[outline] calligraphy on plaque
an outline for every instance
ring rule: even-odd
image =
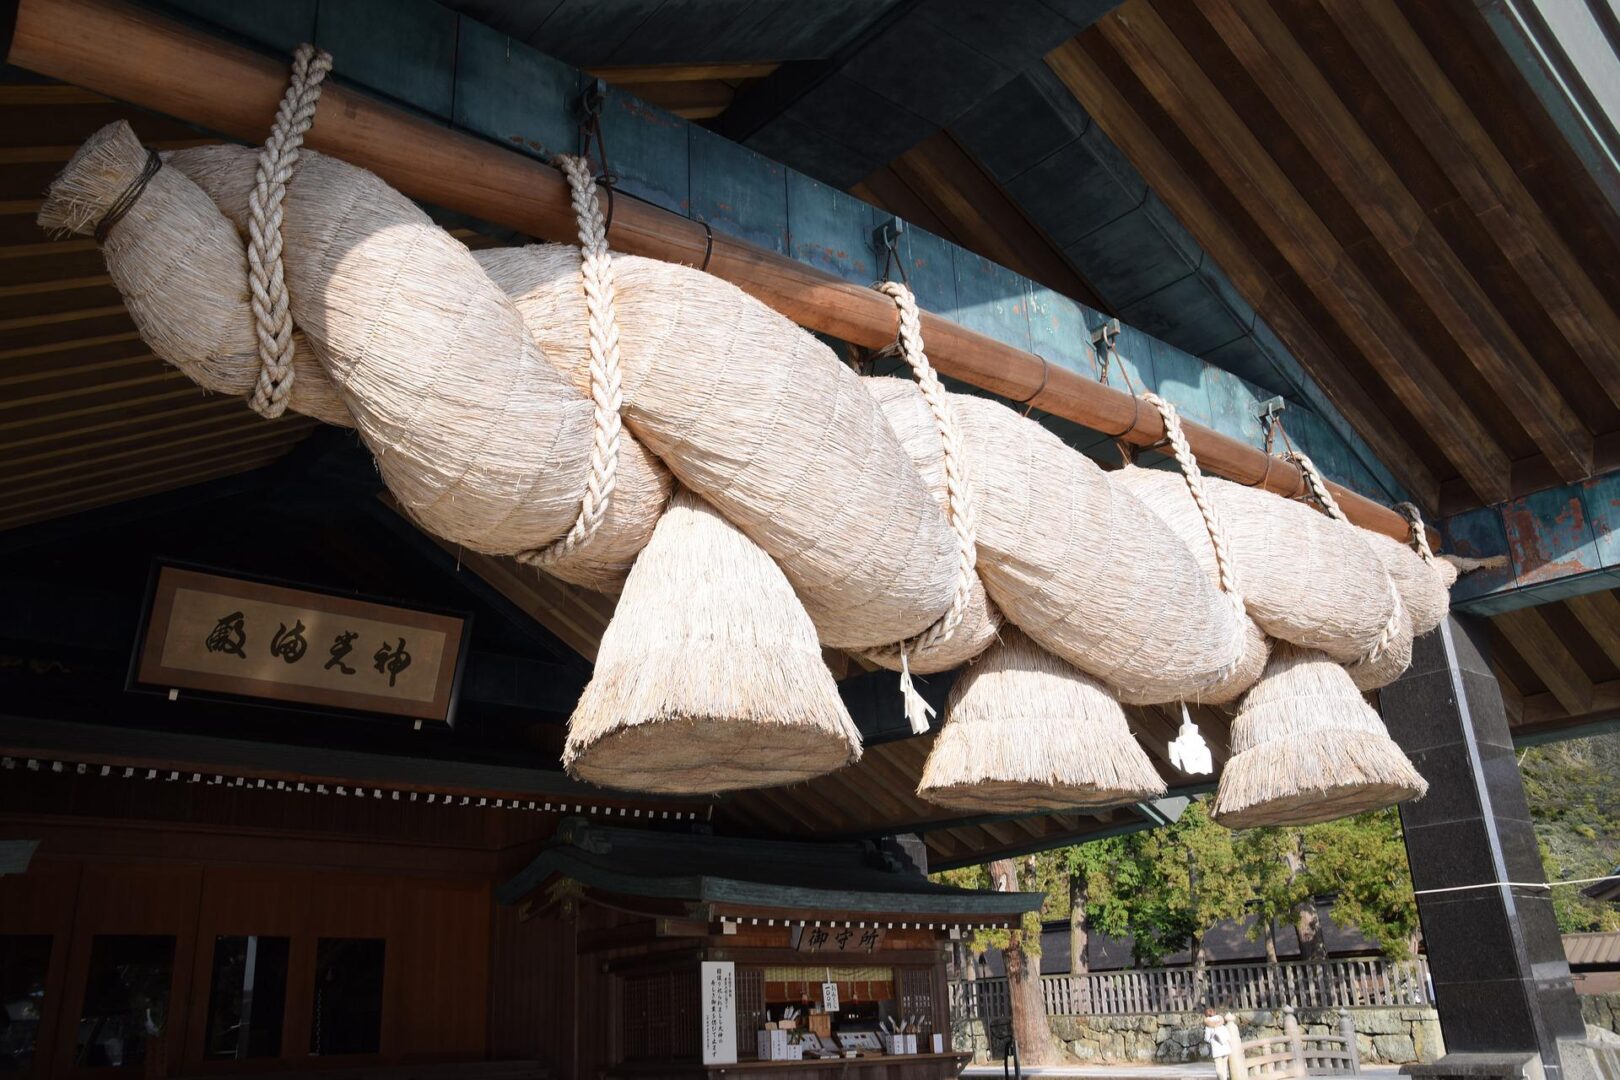
[[[468,626],[466,618],[164,565],[158,568],[132,679],[136,684],[159,689],[187,689],[370,712],[450,723]]]
[[[802,928],[798,938],[797,950],[801,952],[850,953],[868,953],[876,951],[882,945],[884,930],[875,927],[807,926]]]

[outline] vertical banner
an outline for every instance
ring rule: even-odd
[[[735,962],[701,962],[701,1020],[702,1064],[735,1064],[737,1059]]]

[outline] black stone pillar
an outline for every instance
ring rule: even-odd
[[[1480,626],[1470,617],[1453,617],[1415,643],[1412,668],[1397,682],[1379,694],[1388,730],[1431,785],[1427,797],[1401,806],[1405,838],[1447,1054],[1537,1055],[1548,1080],[1575,1080],[1560,1063],[1560,1040],[1584,1040],[1584,1026],[1547,891],[1496,885],[1500,882],[1539,883],[1544,875],[1498,685],[1489,665]]]

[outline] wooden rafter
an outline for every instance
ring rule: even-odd
[[[1390,98],[1400,103],[1403,116],[1522,278],[1534,291],[1567,341],[1592,371],[1615,404],[1620,406],[1620,316],[1550,220],[1396,5],[1355,0],[1322,0],[1322,4]]]
[[[1569,716],[1575,716],[1589,712],[1593,707],[1594,685],[1575,658],[1559,640],[1543,616],[1535,608],[1529,607],[1497,615],[1491,621],[1546,687],[1548,691]]]
[[[1102,41],[1117,51],[1153,98],[1177,123],[1209,167],[1257,223],[1316,298],[1420,420],[1454,466],[1487,501],[1505,498],[1509,461],[1505,452],[1362,271],[1345,256],[1329,229],[1150,5],[1137,3],[1114,13],[1097,26]]]
[[[1239,235],[1214,208],[1195,179],[1190,175],[1080,43],[1071,41],[1047,56],[1046,63],[1146,177],[1156,193],[1176,214],[1255,308],[1296,355],[1304,359],[1322,389],[1377,455],[1420,504],[1432,510],[1438,504],[1439,488],[1436,478],[1318,331],[1253,255]]]
[[[1612,716],[1620,711],[1620,679],[1592,685],[1591,705],[1580,713],[1570,713],[1555,694],[1549,691],[1526,696],[1522,699],[1519,719],[1513,725],[1516,735],[1573,727],[1595,717]]]
[[[1569,598],[1563,602],[1607,657],[1616,667],[1620,667],[1620,600],[1613,591],[1599,591]]]
[[[1484,289],[1435,227],[1403,181],[1266,0],[1230,0],[1197,0],[1197,5],[1229,49],[1325,171],[1397,267],[1500,398],[1512,405],[1514,414],[1564,480],[1573,481],[1591,475],[1592,435]],[[1143,26],[1153,26],[1144,6]]]

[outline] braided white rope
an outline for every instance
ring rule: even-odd
[[[1349,518],[1328,488],[1325,479],[1309,457],[1300,451],[1291,450],[1284,456],[1297,465],[1313,497],[1333,520],[1350,525]],[[1404,611],[1404,605],[1392,578],[1386,573],[1386,585],[1392,601],[1390,614],[1373,645],[1353,666],[1374,663],[1381,658],[1399,632],[1400,624]]]
[[[588,481],[577,518],[566,534],[546,547],[518,554],[521,561],[544,568],[579,549],[595,535],[607,514],[614,493],[622,429],[622,392],[620,338],[616,315],[616,287],[605,222],[589,163],[582,157],[560,154],[554,161],[569,179],[580,244],[580,276],[588,313],[588,328],[590,389],[593,406],[593,438]]]
[[[976,565],[976,516],[962,453],[962,439],[949,398],[924,351],[918,306],[910,289],[900,282],[880,282],[874,287],[894,300],[899,314],[899,354],[911,368],[940,432],[947,492],[946,514],[958,544],[957,579],[950,606],[943,615],[920,634],[904,642],[863,650],[867,657],[900,658],[903,664],[909,652],[946,642],[960,626],[968,604]]]
[[[332,67],[332,55],[306,42],[295,50],[289,83],[268,138],[258,155],[254,187],[249,196],[248,241],[249,283],[261,367],[248,403],[255,412],[269,420],[281,416],[287,406],[294,378],[292,324],[284,271],[282,229],[286,185],[298,160],[304,137],[313,123],[323,80]]]
[[[1237,583],[1235,562],[1230,549],[1230,543],[1213,502],[1207,491],[1202,474],[1173,404],[1154,393],[1146,392],[1141,397],[1158,410],[1175,460],[1180,468],[1188,491],[1203,518],[1214,554],[1218,577],[1217,583],[1222,592],[1241,601],[1241,594]]]
[[[1189,494],[1203,518],[1215,560],[1218,586],[1240,620],[1247,618],[1247,612],[1237,580],[1236,563],[1231,551],[1230,542],[1213,501],[1207,490],[1201,470],[1182,426],[1178,412],[1172,403],[1153,392],[1145,392],[1140,396],[1159,412],[1173,456],[1179,467]],[[1243,635],[1238,635],[1235,658],[1223,669],[1228,674],[1242,661],[1245,644]]]
[[[1425,563],[1433,563],[1436,557],[1429,542],[1421,511],[1417,506],[1409,502],[1400,502],[1394,508],[1408,520],[1410,528],[1409,543]]]
[[[1338,521],[1349,523],[1348,517],[1327,486],[1325,479],[1309,457],[1300,451],[1291,450],[1283,456],[1298,467],[1311,495],[1331,518]]]

